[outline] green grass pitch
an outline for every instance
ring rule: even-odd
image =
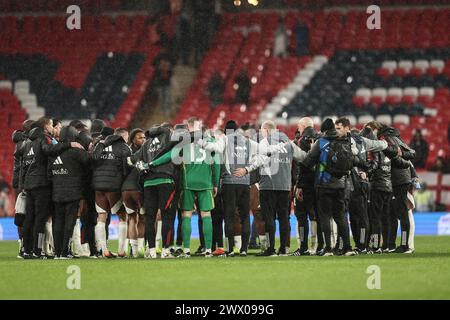
[[[193,257],[189,259],[158,260],[126,259],[104,260],[78,259],[61,261],[57,260],[20,260],[16,258],[17,243],[9,241],[0,242],[0,299],[202,299],[400,299],[450,299],[450,237],[416,237],[416,253],[412,255],[389,254],[348,257],[274,257],[261,258],[252,256],[245,257],[206,259],[202,257]],[[67,290],[66,283],[69,276],[66,269],[72,265],[79,266],[81,275],[81,290]],[[381,273],[381,289],[367,289],[367,279],[372,275],[365,272],[370,265],[379,265]],[[116,243],[112,243],[112,249],[117,248]],[[193,247],[199,244],[194,242]]]

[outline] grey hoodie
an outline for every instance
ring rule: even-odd
[[[213,142],[200,139],[197,142],[201,147],[210,152],[215,152],[221,155],[224,162],[223,184],[229,184],[250,185],[250,175],[248,174],[242,177],[237,177],[233,175],[234,170],[241,168],[246,168],[250,166],[253,161],[261,161],[260,157],[262,157],[270,153],[274,153],[284,148],[284,143],[280,142],[270,145],[267,143],[259,144],[253,140],[247,138],[243,135],[241,129],[220,138]],[[249,172],[256,169],[256,166],[251,170],[246,169]]]
[[[305,158],[307,153],[294,144],[283,132],[274,132],[264,139],[259,144],[261,149],[267,149],[267,146],[279,146],[281,141],[281,147],[282,146],[278,152],[274,152],[267,155],[259,155],[253,159],[251,165],[246,168],[249,173],[257,168],[260,168],[260,173],[261,177],[259,185],[261,190],[291,191],[291,182],[292,160],[303,161]]]

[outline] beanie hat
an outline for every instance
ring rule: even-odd
[[[329,118],[328,118],[322,123],[321,128],[321,132],[325,132],[336,128],[335,127],[333,120]]]
[[[101,135],[106,138],[107,136],[115,134],[114,133],[114,129],[109,127],[104,127],[101,131]]]

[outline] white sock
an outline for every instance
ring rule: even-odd
[[[106,238],[105,222],[97,222],[97,224],[95,227],[95,235],[97,246],[97,250],[102,250],[103,252],[104,253],[108,251],[107,247]]]
[[[145,238],[139,238],[137,239],[138,247],[138,251],[140,252],[145,250]]]
[[[81,224],[80,219],[77,219],[74,228],[72,236],[73,249],[74,253],[79,255],[82,251],[81,244]]]
[[[155,246],[156,248],[160,248],[160,245],[162,237],[162,221],[157,221],[157,229],[155,242]]]
[[[138,244],[138,240],[136,239],[130,239],[129,241],[131,245],[131,253],[133,257],[138,257],[138,251],[139,253]]]
[[[408,216],[410,224],[409,236],[408,241],[408,245],[410,249],[415,249],[414,239],[415,231],[415,222],[412,210],[408,210]]]
[[[312,251],[315,252],[317,251],[318,243],[317,225],[317,221],[311,221],[311,239]]]
[[[299,231],[298,222],[297,220],[296,226],[296,230],[295,228],[297,241],[298,245],[298,248],[300,248],[301,244],[301,238],[300,238],[301,236]]]
[[[90,255],[90,251],[89,244],[87,243],[85,243],[81,245],[83,255],[88,256]]]
[[[51,254],[51,248],[54,248],[54,243],[52,229],[52,222],[46,222],[45,229],[45,248],[44,248],[47,254]]]
[[[331,221],[331,239],[332,247],[339,247],[338,238],[337,225],[334,220],[335,219],[330,219]]]
[[[234,236],[234,246],[239,250],[241,249],[242,245],[242,236]]]
[[[267,247],[267,240],[266,235],[259,235],[260,245],[262,250],[265,250]]]
[[[125,254],[127,235],[127,227],[128,229],[127,222],[125,221],[121,221],[119,222],[118,231],[118,253],[120,254]]]

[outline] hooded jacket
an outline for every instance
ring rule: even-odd
[[[313,169],[316,165],[316,173],[315,186],[319,188],[340,189],[345,189],[346,185],[347,175],[340,178],[335,177],[330,174],[324,170],[324,163],[321,157],[321,146],[324,142],[329,141],[333,141],[339,139],[349,139],[347,138],[340,138],[337,134],[336,129],[330,129],[319,139],[315,142],[311,149],[306,158],[302,163],[308,168]]]
[[[85,194],[88,183],[87,179],[89,171],[90,159],[88,151],[76,148],[72,148],[64,151],[57,157],[52,162],[50,165],[50,173],[52,181],[52,197],[54,202],[63,203],[82,200]],[[61,131],[61,141],[69,143],[77,140],[78,132],[72,127],[64,127]]]
[[[247,172],[250,172],[257,168],[260,168],[260,180],[259,185],[261,190],[290,191],[292,186],[291,184],[292,164],[293,159],[301,162],[306,157],[306,153],[293,143],[289,139],[283,132],[276,132],[271,134],[260,142],[260,150],[267,150],[269,146],[280,146],[280,142],[283,144],[279,151],[272,153],[266,155],[262,154],[257,157],[255,157],[250,166],[246,167]]]
[[[393,187],[411,183],[411,174],[409,166],[405,168],[406,164],[405,162],[410,163],[410,160],[414,159],[415,155],[415,151],[413,150],[406,144],[401,140],[400,135],[397,129],[390,127],[386,127],[381,129],[378,133],[378,137],[386,141],[388,145],[401,148],[402,154],[401,158],[395,157],[390,158],[394,161],[391,170],[391,179]]]
[[[130,170],[127,163],[127,158],[131,156],[131,150],[122,137],[118,135],[110,135],[103,142],[99,142],[95,147],[92,155],[93,165],[93,175],[92,179],[94,190],[106,192],[121,192],[122,184],[125,178],[128,174]]]
[[[21,156],[23,160],[22,163],[22,168],[24,171],[24,190],[31,190],[42,187],[50,187],[50,182],[48,178],[48,157],[56,157],[66,150],[70,148],[70,143],[60,143],[53,145],[52,142],[52,137],[44,132],[42,128],[35,128],[31,130],[29,135],[30,143],[24,143],[23,147],[18,152],[17,156]]]
[[[310,168],[306,166],[301,162],[294,162],[297,168],[296,175],[297,180],[296,185],[298,188],[307,189],[314,189],[315,177],[315,170]],[[311,150],[312,144],[312,140],[318,139],[318,135],[313,127],[307,127],[303,132],[298,142],[298,145],[303,151],[308,152]]]
[[[176,141],[171,141],[171,132],[169,128],[160,126],[156,126],[148,130],[146,134],[148,138],[139,151],[131,157],[131,162],[134,163],[141,161],[148,164],[172,149],[178,142]],[[171,161],[158,166],[153,166],[144,174],[143,179],[145,181],[157,179],[167,179],[176,180],[177,177],[175,165]]]
[[[21,190],[23,186],[23,179],[21,179],[22,175],[21,173],[22,169],[22,157],[18,157],[18,149],[19,151],[28,139],[28,135],[23,131],[19,130],[17,130],[13,133],[12,138],[12,140],[15,145],[14,156],[13,176],[12,185],[14,189],[16,189]]]

